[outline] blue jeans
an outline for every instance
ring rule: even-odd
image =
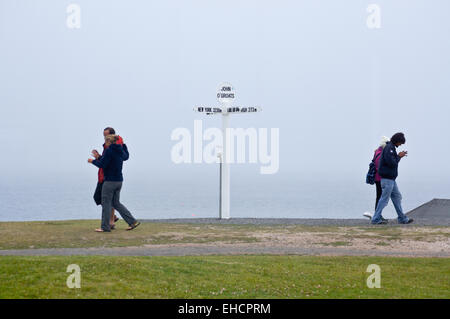
[[[407,223],[409,219],[403,212],[401,204],[402,196],[398,188],[397,184],[395,180],[381,178],[381,184],[382,192],[381,197],[376,208],[376,210],[372,219],[372,224],[379,224],[381,221],[381,215],[384,208],[388,205],[389,199],[392,199],[395,208],[398,216],[398,223]]]

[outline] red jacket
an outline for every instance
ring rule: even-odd
[[[102,168],[99,168],[98,175],[98,181],[99,183],[103,183],[104,179],[104,173]],[[122,137],[118,136],[118,141],[117,139],[116,144],[123,145],[123,141]],[[102,157],[104,152],[107,148],[105,145],[106,144],[103,144],[103,148]]]

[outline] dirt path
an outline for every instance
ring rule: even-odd
[[[25,255],[36,256],[46,256],[59,255],[63,256],[80,255],[96,255],[119,256],[171,256],[216,255],[255,254],[286,255],[288,254],[301,255],[330,256],[381,256],[414,257],[450,257],[449,251],[416,251],[392,250],[368,249],[364,250],[358,249],[330,247],[329,248],[317,247],[270,246],[264,246],[257,244],[252,244],[212,245],[203,245],[161,245],[149,247],[126,247],[104,248],[64,248],[42,249],[4,250],[0,250],[0,255],[10,255],[21,256]]]

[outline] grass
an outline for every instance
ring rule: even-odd
[[[0,298],[449,298],[450,258],[336,257],[246,255],[228,256],[150,257],[92,256],[28,256],[24,257],[0,256]],[[24,222],[0,222],[0,249],[104,247],[119,247],[164,244],[189,243],[250,243],[277,238],[279,234],[292,235],[307,233],[322,241],[319,245],[336,247],[353,245],[352,239],[376,240],[375,245],[386,246],[399,239],[408,239],[414,241],[432,241],[445,240],[450,236],[449,228],[425,227],[352,227],[285,225],[238,225],[143,223],[136,230],[129,232],[124,230],[127,225],[121,220],[117,225],[118,229],[108,234],[99,234],[92,230],[100,225],[98,220],[74,220],[68,221]],[[366,269],[369,264],[378,264],[381,268],[381,289],[369,289],[366,285],[367,276]],[[81,289],[68,289],[65,281],[69,275],[66,271],[68,264],[78,264],[81,268]]]
[[[446,240],[450,237],[450,227],[422,227],[418,228],[410,227],[364,227],[358,226],[348,227],[326,226],[284,225],[234,225],[198,224],[146,223],[142,223],[137,229],[130,232],[123,230],[128,226],[121,220],[117,223],[117,229],[110,233],[104,234],[94,233],[94,229],[99,227],[99,220],[71,220],[69,221],[11,222],[0,222],[0,249],[59,248],[106,247],[120,247],[165,244],[192,243],[251,243],[263,241],[264,235],[279,234],[293,235],[300,233],[309,233],[317,238],[324,238],[332,246],[349,246],[353,239],[372,239],[382,242],[386,241],[391,242],[403,239],[432,242]]]
[[[346,257],[267,256],[242,256],[157,257],[114,257],[90,256],[24,257],[0,257],[0,298],[446,298],[450,298],[449,282],[450,276],[450,260],[439,258]],[[71,274],[66,271],[68,264],[78,264],[81,269],[81,289],[69,289],[66,285],[67,277]],[[381,288],[370,289],[365,285],[369,275],[366,271],[369,264],[378,264],[381,268]]]
[[[255,237],[251,236],[249,229],[252,226],[232,225],[221,225],[220,227],[207,225],[157,223],[142,223],[135,231],[124,231],[127,226],[121,219],[116,225],[117,229],[110,233],[102,234],[94,232],[94,228],[100,228],[99,221],[95,220],[73,220],[68,221],[17,222],[0,222],[0,249],[56,248],[105,247],[116,247],[139,246],[147,244],[201,243],[221,242],[238,243],[248,243],[258,241]]]

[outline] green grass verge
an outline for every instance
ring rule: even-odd
[[[450,260],[445,258],[400,258],[378,257],[317,257],[295,256],[244,256],[159,257],[114,257],[92,256],[26,257],[0,257],[0,298],[450,298],[449,282],[450,276]],[[70,274],[66,272],[68,264],[78,264],[81,269],[81,289],[69,289],[66,285],[67,278]],[[368,288],[365,283],[369,275],[366,271],[369,264],[378,264],[381,268],[381,288]]]

